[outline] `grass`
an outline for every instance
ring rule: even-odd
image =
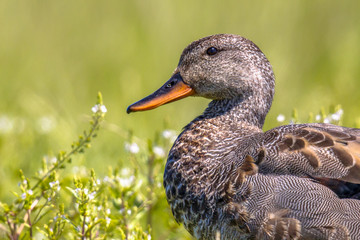
[[[42,159],[47,159],[66,146],[81,132],[89,118],[87,114],[98,91],[103,93],[108,112],[99,137],[85,153],[75,157],[62,173],[63,185],[71,186],[74,175],[90,178],[90,169],[94,169],[98,179],[114,176],[114,169],[138,169],[146,182],[147,158],[148,140],[152,142],[160,141],[164,129],[175,129],[178,133],[182,127],[200,113],[209,101],[202,99],[187,99],[148,112],[126,115],[125,110],[128,105],[150,93],[167,80],[175,67],[182,49],[193,40],[215,33],[233,33],[242,35],[254,41],[264,52],[272,63],[277,80],[276,93],[272,109],[266,121],[266,130],[277,125],[276,117],[281,113],[289,120],[294,108],[298,109],[299,121],[306,122],[311,111],[314,117],[320,109],[341,104],[345,114],[343,125],[352,127],[360,124],[359,94],[360,82],[360,29],[359,2],[354,0],[345,2],[313,1],[255,1],[251,2],[234,0],[198,2],[187,0],[170,2],[158,0],[147,2],[138,0],[130,1],[38,1],[22,2],[5,0],[0,2],[0,21],[2,25],[0,32],[0,156],[1,202],[12,204],[19,181],[19,168],[31,180],[42,166]],[[150,231],[155,239],[174,239],[187,234],[173,222],[160,186],[157,197],[162,200],[153,206],[153,213],[159,223]],[[125,143],[139,140],[138,167],[133,161],[133,154],[125,150]],[[160,184],[165,159],[157,162],[156,175]],[[143,230],[147,233],[146,213],[139,222]],[[59,192],[71,199],[73,195],[63,188]]]

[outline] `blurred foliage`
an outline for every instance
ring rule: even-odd
[[[12,192],[19,181],[18,171],[22,168],[25,176],[32,176],[43,165],[38,159],[55,154],[48,149],[61,150],[82,130],[82,123],[89,119],[82,114],[87,106],[91,106],[93,96],[99,91],[103,93],[109,110],[100,141],[83,155],[77,156],[62,177],[68,178],[93,168],[99,178],[108,175],[108,165],[120,169],[134,167],[130,152],[125,150],[125,143],[137,135],[140,139],[155,139],[163,129],[180,129],[201,112],[209,101],[204,99],[186,99],[148,112],[126,115],[125,110],[128,105],[155,90],[170,77],[183,48],[193,40],[215,33],[234,33],[249,38],[261,48],[272,63],[277,80],[276,93],[273,105],[265,125],[266,130],[277,125],[276,119],[279,114],[299,116],[301,122],[314,119],[320,109],[341,104],[346,116],[343,120],[343,125],[351,127],[360,122],[359,94],[360,84],[360,2],[356,0],[344,1],[280,1],[247,1],[229,0],[221,1],[160,0],[146,1],[138,0],[104,1],[86,0],[68,1],[20,1],[0,0],[0,84],[0,181],[0,201],[11,202],[13,198]],[[155,216],[165,216],[160,221],[167,221],[169,213],[165,199],[153,209]],[[159,226],[151,231],[158,239],[172,238]],[[140,163],[138,171],[146,171],[146,167]],[[162,173],[159,169],[157,177],[161,178]],[[148,147],[147,143],[139,148]]]
[[[108,109],[103,104],[100,92],[97,104],[91,109],[93,113],[90,122],[90,129],[85,131],[77,140],[71,144],[71,152],[61,151],[55,156],[48,156],[44,158],[40,169],[27,177],[20,168],[18,190],[13,185],[11,189],[14,196],[11,202],[0,202],[0,239],[7,238],[12,240],[23,239],[103,239],[150,240],[154,235],[157,239],[186,238],[190,236],[172,219],[169,209],[165,207],[165,194],[162,188],[162,179],[161,174],[164,170],[163,162],[166,158],[165,151],[169,149],[170,145],[176,135],[173,131],[166,130],[154,139],[145,142],[132,136],[126,144],[126,149],[130,154],[131,168],[109,167],[108,175],[101,179],[96,177],[95,170],[84,167],[82,171],[71,174],[62,174],[69,173],[69,166],[76,155],[84,153],[91,145]]]

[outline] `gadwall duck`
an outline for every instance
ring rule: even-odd
[[[164,173],[164,185],[168,202],[175,217],[196,239],[360,239],[360,201],[355,199],[341,199],[356,194],[360,183],[360,130],[320,123],[285,125],[263,133],[262,128],[273,99],[275,82],[271,65],[263,53],[253,42],[237,35],[221,34],[203,38],[190,44],[182,53],[179,63],[172,76],[161,88],[149,96],[129,106],[126,112],[145,111],[188,96],[201,96],[212,100],[204,112],[185,127],[170,150]],[[344,195],[344,189],[354,189]]]

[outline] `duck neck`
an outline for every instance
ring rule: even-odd
[[[256,127],[262,129],[264,122],[266,116],[270,108],[272,100],[272,95],[269,100],[263,101],[256,99],[253,94],[249,96],[243,96],[236,98],[231,99],[215,100],[212,101],[204,112],[203,116],[206,118],[212,118],[217,119],[225,125],[241,125],[241,127],[249,126],[250,127]]]

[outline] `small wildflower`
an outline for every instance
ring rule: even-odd
[[[109,225],[111,221],[112,220],[108,217],[106,217],[105,220],[106,220],[106,224]]]
[[[162,132],[162,136],[167,139],[169,139],[175,135],[176,135],[175,131],[173,130],[167,130],[169,129],[165,130]]]
[[[100,106],[100,110],[102,113],[106,113],[107,111],[107,107],[106,109],[105,105],[102,105]]]
[[[105,176],[103,180],[105,182],[109,182],[110,180],[111,179],[107,176]]]
[[[31,189],[27,191],[28,195],[33,195],[33,191]]]
[[[331,119],[335,121],[339,121],[341,118],[343,114],[343,109],[339,109],[339,110],[335,112],[335,113],[331,115]]]
[[[81,190],[81,188],[76,188],[75,191],[76,194],[79,194]]]
[[[89,191],[87,188],[84,188],[83,191],[85,195],[88,195]]]
[[[173,142],[176,140],[177,136],[176,131],[167,129],[168,130],[164,130],[162,133],[162,136],[166,139],[167,139]]]
[[[127,211],[128,216],[129,214],[130,216],[132,212],[129,208]]]
[[[75,174],[81,175],[85,175],[87,174],[87,170],[85,166],[75,166],[72,168],[72,172]]]
[[[51,157],[49,161],[51,164],[55,164],[57,162],[57,158],[55,157]]]
[[[165,152],[163,148],[159,146],[155,146],[153,149],[154,154],[158,157],[161,158],[165,156]]]
[[[22,185],[27,185],[27,183],[28,183],[26,179],[24,179],[22,183],[24,184]]]
[[[23,193],[21,196],[22,199],[25,199],[26,197],[26,193]]]
[[[3,134],[9,133],[9,132],[13,130],[14,126],[13,120],[11,120],[8,116],[4,115],[0,117],[0,133]]]
[[[88,195],[89,200],[93,200],[95,198],[96,192],[94,191]]]
[[[52,187],[57,186],[59,185],[59,181],[57,179],[56,181],[50,182],[49,183],[50,188],[54,188]]]
[[[101,184],[101,180],[99,179],[97,179],[96,182],[97,185],[100,185]]]
[[[119,178],[118,176],[117,180],[118,180],[120,185],[125,188],[130,187],[134,181],[135,180],[135,176],[131,176],[127,178]]]
[[[89,223],[91,219],[90,218],[88,215],[86,218],[85,216],[85,222],[88,223]]]
[[[53,130],[56,126],[56,121],[54,117],[50,116],[44,116],[40,118],[39,117],[38,124],[38,128],[39,132],[43,133],[47,133]]]
[[[91,109],[93,113],[97,113],[99,109],[99,105],[98,104],[94,106],[91,108]]]
[[[151,235],[149,233],[147,236],[147,240],[151,240]]]
[[[130,143],[132,144],[128,143],[125,143],[125,149],[129,152],[134,154],[138,153],[140,149],[138,145],[135,143]]]
[[[121,175],[124,176],[129,176],[131,173],[131,169],[129,168],[122,168],[121,171]]]
[[[99,212],[102,208],[102,206],[98,206],[97,209]]]
[[[106,113],[107,111],[107,107],[106,109],[105,105],[102,105],[98,104],[94,106],[91,108],[91,109],[93,113],[101,112],[102,113]]]
[[[315,117],[316,122],[317,121],[320,121],[321,119],[321,115],[319,114],[318,113]]]
[[[331,115],[331,119],[335,121],[339,121],[341,117],[342,116],[336,113],[335,113]]]
[[[332,120],[328,117],[326,117],[323,121],[323,123],[330,123],[331,121]]]
[[[107,209],[106,210],[106,214],[109,215],[110,215],[111,211],[109,208]]]
[[[283,114],[279,114],[277,117],[277,121],[280,122],[280,123],[285,121],[285,116]]]

